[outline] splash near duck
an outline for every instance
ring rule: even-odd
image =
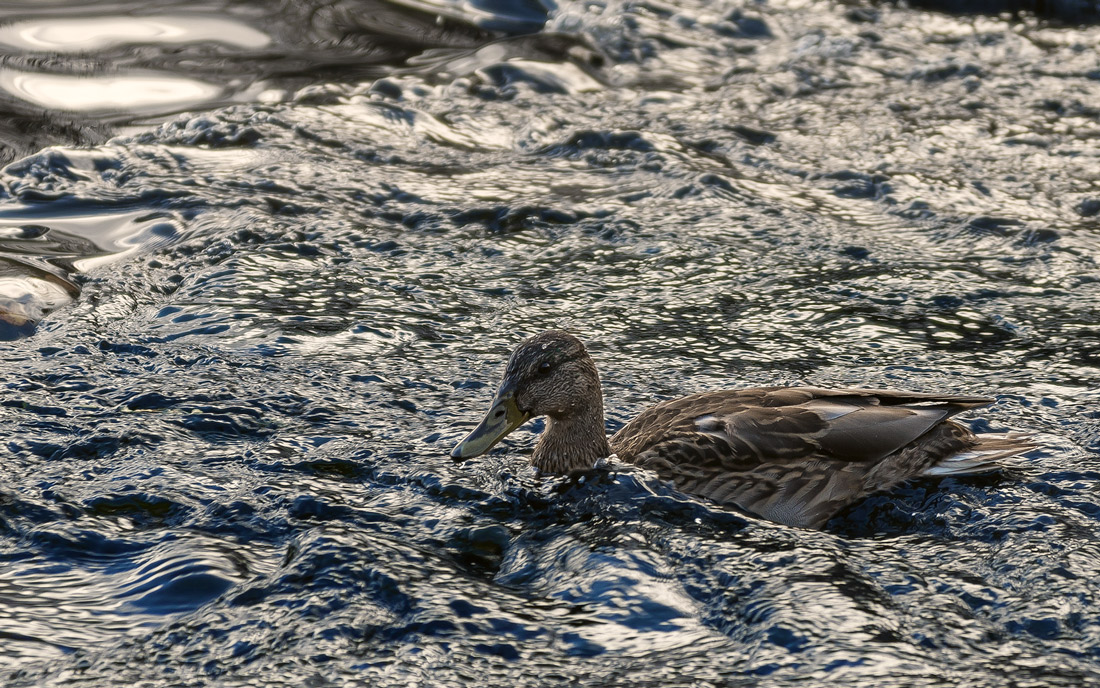
[[[509,359],[501,384],[483,420],[450,453],[456,460],[479,456],[532,417],[547,416],[547,423],[530,461],[541,472],[562,474],[591,469],[598,460],[610,455],[652,471],[682,491],[786,525],[818,529],[843,508],[872,493],[885,491],[913,477],[976,474],[998,469],[1000,460],[1032,449],[1034,445],[1021,434],[979,435],[949,419],[960,412],[992,403],[990,398],[866,389],[829,389],[810,387],[772,387],[704,392],[660,403],[643,411],[608,440],[605,433],[602,391],[596,365],[579,339],[561,330],[549,330],[523,341]]]

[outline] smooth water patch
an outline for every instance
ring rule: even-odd
[[[0,26],[0,45],[33,52],[68,53],[90,52],[121,45],[146,44],[168,44],[215,42],[248,49],[259,49],[271,44],[271,38],[266,34],[246,24],[224,17],[192,15],[119,16],[64,17],[47,17],[15,22]]]
[[[150,72],[115,75],[81,76],[28,72],[3,67],[0,71],[0,87],[12,95],[43,107],[62,111],[91,113],[124,111],[134,113],[163,111],[166,107],[179,108],[201,104],[216,99],[224,93],[224,87],[194,79]]]

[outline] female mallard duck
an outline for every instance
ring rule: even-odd
[[[976,435],[948,418],[964,410],[992,403],[992,399],[876,390],[775,387],[705,392],[660,403],[647,409],[608,439],[605,435],[602,394],[597,369],[581,341],[564,331],[550,330],[523,341],[511,356],[497,394],[483,420],[450,454],[457,460],[481,455],[530,418],[543,415],[549,418],[530,462],[542,472],[563,473],[591,469],[598,460],[614,453],[622,460],[653,471],[686,492],[787,525],[819,529],[842,508],[871,493],[888,489],[914,476],[980,473],[997,468],[997,460],[1029,450],[1033,445],[1019,435]]]

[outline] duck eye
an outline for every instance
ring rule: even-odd
[[[540,375],[544,375],[550,372],[553,366],[550,362],[544,361],[538,367],[537,371]]]

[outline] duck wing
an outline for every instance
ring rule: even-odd
[[[698,394],[652,406],[613,436],[610,443],[619,458],[650,468],[688,492],[737,506],[778,522],[817,528],[843,506],[872,491],[887,488],[917,474],[951,454],[965,449],[973,443],[973,434],[956,424],[943,422],[960,411],[990,403],[987,398],[850,389],[833,390],[805,387],[718,391]]]
[[[754,457],[759,461],[771,461],[813,455],[821,455],[840,460],[863,462],[878,461],[902,449],[950,417],[966,409],[989,404],[992,400],[974,397],[947,397],[935,395],[916,395],[876,390],[823,390],[802,387],[791,401],[799,402],[780,406],[749,407],[714,421],[696,424],[701,431],[721,430],[735,446],[737,454]],[[797,401],[800,396],[812,397],[803,401]]]
[[[646,410],[612,436],[611,443],[620,458],[640,454],[664,442],[686,435],[702,434],[724,439],[730,446],[730,468],[768,462],[789,462],[813,456],[860,462],[876,461],[896,452],[948,418],[964,410],[992,403],[990,398],[895,392],[883,390],[842,389],[836,390],[807,387],[788,388],[763,388],[709,392],[667,401]]]

